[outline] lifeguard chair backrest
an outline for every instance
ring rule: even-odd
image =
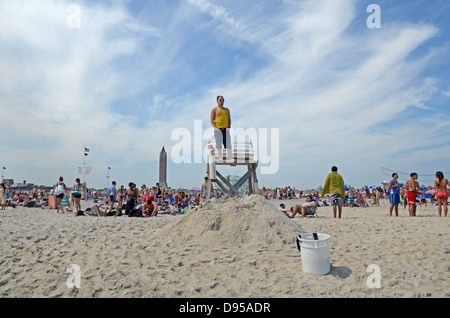
[[[241,161],[253,161],[254,157],[254,150],[253,145],[251,141],[246,141],[244,142],[235,142],[233,145],[233,153],[236,160]]]

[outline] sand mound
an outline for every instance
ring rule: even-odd
[[[245,198],[221,200],[214,199],[191,211],[179,220],[161,229],[158,233],[158,237],[164,237],[179,243],[197,246],[217,247],[224,246],[234,247],[241,246],[253,246],[257,248],[275,247],[279,248],[287,244],[292,244],[297,235],[302,232],[301,227],[276,209],[273,205],[260,195],[253,195]]]

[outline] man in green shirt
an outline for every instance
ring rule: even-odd
[[[333,207],[333,213],[335,219],[336,217],[336,210],[338,210],[338,218],[341,218],[343,201],[345,198],[345,188],[344,181],[341,175],[337,173],[338,168],[334,165],[331,169],[332,172],[327,176],[322,192],[321,197],[322,197],[326,194],[331,194],[330,202]]]

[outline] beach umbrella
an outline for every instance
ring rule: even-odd
[[[197,187],[195,187],[188,190],[191,191],[197,192],[201,190]]]

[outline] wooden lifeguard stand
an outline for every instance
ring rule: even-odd
[[[211,180],[216,180],[217,185],[225,192],[225,198],[227,198],[231,195],[236,195],[242,198],[242,194],[238,191],[248,179],[249,190],[249,194],[254,194],[259,193],[258,181],[256,171],[258,165],[258,161],[254,159],[254,150],[252,142],[237,142],[232,145],[232,153],[233,157],[231,161],[227,156],[225,149],[219,150],[208,151],[207,173],[208,179],[207,192],[207,198],[211,198]],[[235,185],[231,185],[229,181],[217,170],[217,166],[229,166],[233,167],[242,166],[247,166],[247,171],[238,181]],[[219,160],[217,151],[223,151],[222,156],[223,160]],[[230,188],[228,189],[225,188],[224,184]],[[209,147],[212,148],[211,141]]]

